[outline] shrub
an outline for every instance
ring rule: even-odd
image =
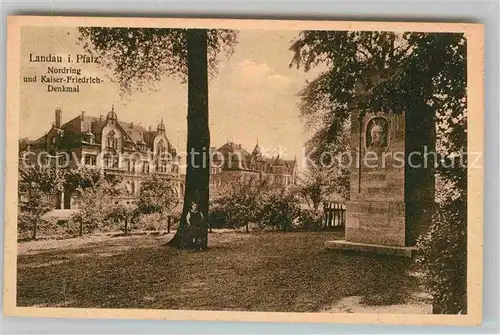
[[[248,231],[248,224],[257,220],[260,210],[262,197],[265,193],[267,189],[267,182],[255,178],[251,178],[241,182],[232,182],[220,187],[211,195],[210,210],[211,219],[215,226],[222,223],[229,228],[236,228],[245,227]]]
[[[82,236],[84,234],[91,233],[97,230],[103,231],[107,225],[114,220],[109,220],[110,214],[114,212],[116,207],[121,205],[119,205],[116,200],[120,195],[121,190],[111,183],[103,179],[89,187],[78,189],[79,196],[77,201],[78,207],[78,211],[70,218],[75,222],[79,224],[79,235]]]
[[[38,165],[28,169],[20,176],[18,183],[18,196],[19,202],[18,207],[19,219],[18,217],[19,224],[18,229],[21,238],[25,238],[25,231],[31,229],[31,238],[36,240],[37,236],[38,226],[41,223],[43,215],[53,209],[55,204],[53,200],[56,195],[62,188],[62,176],[61,171],[53,167],[45,165],[41,166]]]
[[[31,238],[33,234],[32,229],[33,231],[33,223],[35,219],[32,214],[28,211],[20,210],[18,210],[18,221],[17,228],[18,236],[18,240],[24,240],[29,239]]]
[[[260,211],[258,218],[259,224],[267,228],[271,228],[275,230],[289,231],[293,224],[294,220],[298,217],[299,211],[299,203],[293,194],[285,192],[282,190],[276,190],[263,194]]]
[[[141,184],[140,195],[137,203],[138,211],[143,214],[160,213],[166,215],[171,212],[179,203],[179,198],[176,190],[173,181],[168,178],[153,172],[145,177]]]
[[[139,214],[136,205],[126,205],[122,203],[119,203],[109,209],[108,215],[108,219],[112,221],[120,224],[120,230],[122,230],[127,234],[132,228],[132,222],[136,220],[136,218]]]

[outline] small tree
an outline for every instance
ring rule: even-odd
[[[31,143],[31,142],[28,137],[23,137],[18,140],[19,150],[19,152],[20,154],[26,150],[27,150]]]
[[[79,167],[64,170],[63,179],[64,180],[63,184],[65,192],[69,194],[78,194],[85,189],[94,187],[106,180],[108,187],[118,189],[123,179],[123,177],[112,174],[108,174],[97,167],[81,166],[77,166]]]
[[[140,214],[147,214],[158,213],[162,216],[162,220],[166,221],[167,215],[171,214],[174,209],[179,203],[179,196],[173,182],[170,178],[155,173],[151,173],[142,181],[141,186],[140,195],[137,204],[137,209]]]
[[[27,226],[31,226],[32,232],[32,239],[37,239],[37,234],[38,226],[42,216],[46,213],[55,208],[55,197],[62,188],[62,176],[61,171],[52,166],[44,165],[38,165],[24,171],[19,180],[19,185],[18,189],[20,202],[19,203],[19,217],[21,225]]]
[[[320,165],[311,164],[308,169],[300,179],[299,177],[299,183],[295,189],[296,192],[304,199],[305,199],[310,208],[316,211],[328,195],[333,194],[337,194],[347,200],[349,189],[349,176],[348,169],[341,169],[318,166]]]

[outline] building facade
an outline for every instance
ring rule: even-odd
[[[212,159],[211,174],[211,185],[215,187],[230,181],[247,181],[251,179],[261,180],[265,180],[271,185],[281,186],[286,188],[297,183],[297,160],[286,160],[281,158],[279,154],[275,157],[265,157],[257,143],[251,153],[246,150],[239,144],[229,142],[217,149],[213,148],[211,154]]]
[[[95,117],[87,115],[83,112],[66,123],[62,124],[62,109],[56,109],[54,123],[44,136],[31,143],[29,147],[31,159],[35,157],[40,161],[49,159],[60,166],[74,167],[80,165],[104,169],[107,174],[120,175],[128,194],[124,197],[127,203],[134,202],[139,195],[142,180],[146,174],[155,172],[163,175],[174,181],[179,195],[183,194],[183,179],[179,172],[180,157],[166,135],[163,119],[157,126],[156,130],[146,129],[132,122],[126,122],[118,119],[118,115],[113,106],[106,116]],[[62,194],[57,207],[63,209],[68,209],[76,207],[72,195]],[[45,157],[40,158],[40,153],[46,153]]]

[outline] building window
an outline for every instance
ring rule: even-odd
[[[133,143],[126,139],[126,137],[123,138],[123,139],[125,143],[124,146],[127,149],[132,149],[133,147]]]
[[[126,159],[125,161],[124,159],[124,164],[126,171],[131,172],[135,172],[135,161]]]
[[[64,166],[66,162],[66,156],[62,154],[60,154],[56,156],[55,160],[56,160],[58,165],[60,166]]]
[[[89,154],[85,155],[85,165],[88,165],[95,166],[97,161],[97,156],[95,155],[87,155]]]
[[[150,169],[149,162],[143,162],[142,165],[142,173],[149,173],[150,171]]]
[[[160,160],[158,161],[157,170],[159,172],[167,172],[168,167],[165,160]]]
[[[113,148],[113,142],[114,144],[113,137],[108,137],[107,140],[107,147],[109,148]]]
[[[158,142],[157,149],[157,154],[160,155],[164,155],[165,153],[165,148],[163,140],[161,140]]]
[[[126,190],[128,194],[128,195],[133,196],[135,193],[135,183],[132,181],[126,183]],[[129,202],[126,203],[129,204]]]
[[[104,155],[104,163],[105,167],[114,168],[118,168],[119,166],[119,162],[118,157],[111,157],[110,155],[106,155],[105,157]]]

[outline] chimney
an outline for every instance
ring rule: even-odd
[[[149,129],[149,132],[153,131],[152,130],[151,124],[148,129]]]
[[[103,115],[100,115],[99,119],[101,120],[99,121],[103,121]]]
[[[81,114],[81,118],[84,119],[85,115],[85,111],[82,111]]]
[[[59,107],[55,110],[55,124],[54,124],[56,128],[60,128],[61,127],[62,111]]]
[[[130,127],[131,128],[133,128],[134,124],[135,123],[131,122]]]

